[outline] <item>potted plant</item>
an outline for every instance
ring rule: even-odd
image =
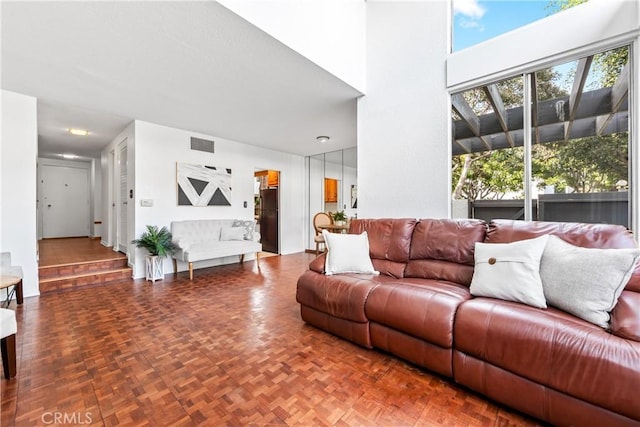
[[[345,211],[338,211],[332,214],[333,221],[334,220],[335,225],[344,225],[347,218],[344,212]]]
[[[155,283],[155,280],[159,280],[164,277],[163,258],[172,253],[176,247],[172,240],[172,236],[169,230],[165,227],[159,228],[153,225],[146,225],[147,230],[138,238],[131,242],[139,248],[144,248],[150,253],[146,258],[145,267],[146,265],[146,279]]]

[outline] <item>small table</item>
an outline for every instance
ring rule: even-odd
[[[348,231],[349,229],[349,225],[347,224],[342,225],[332,224],[326,224],[322,225],[318,225],[317,227],[321,229],[325,229],[331,232],[336,233],[344,233]]]
[[[15,292],[16,296],[17,304],[23,304],[23,297],[22,278],[17,276],[7,275],[0,275],[0,289],[7,289],[13,285],[11,292],[7,291],[7,295],[6,306],[8,307]]]

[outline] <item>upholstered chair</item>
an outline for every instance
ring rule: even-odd
[[[16,376],[17,371],[16,366],[16,341],[17,325],[15,311],[8,309],[4,309],[0,308],[0,346],[4,375],[5,379],[9,379]]]
[[[319,253],[319,246],[322,245],[324,246],[324,250],[326,250],[326,243],[322,234],[322,229],[318,226],[324,225],[328,225],[334,223],[330,215],[324,212],[320,212],[315,214],[313,218],[313,224],[315,232],[314,240],[316,247],[316,257]]]

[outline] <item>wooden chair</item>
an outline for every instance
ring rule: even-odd
[[[16,376],[17,371],[16,366],[16,341],[17,325],[15,312],[13,310],[0,308],[0,349],[2,360],[4,375],[5,379],[9,379]]]
[[[322,234],[322,230],[317,226],[321,225],[325,225],[332,224],[333,221],[330,215],[324,212],[320,212],[315,214],[313,218],[313,224],[315,231],[315,235],[314,240],[316,247],[316,257],[319,253],[319,248],[320,244],[324,245],[324,250],[326,250],[326,243]]]

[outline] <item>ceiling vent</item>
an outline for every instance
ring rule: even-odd
[[[214,153],[214,141],[212,140],[207,140],[199,138],[191,137],[191,149],[194,150],[202,151],[212,153]]]

